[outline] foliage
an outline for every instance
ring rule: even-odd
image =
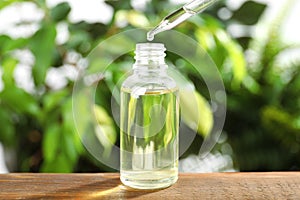
[[[20,171],[65,172],[107,170],[106,168],[92,159],[83,147],[75,129],[72,110],[72,94],[74,79],[68,77],[66,85],[58,89],[52,87],[46,79],[52,69],[62,69],[64,65],[69,65],[77,72],[81,70],[79,60],[89,53],[98,42],[127,29],[146,26],[154,26],[168,13],[177,7],[166,0],[153,0],[147,4],[145,10],[134,9],[129,0],[115,1],[106,1],[114,10],[112,20],[107,24],[82,21],[77,23],[70,22],[68,18],[71,8],[67,2],[61,3],[52,8],[48,7],[44,0],[28,1],[43,11],[44,16],[39,23],[39,28],[33,35],[25,38],[15,38],[5,35],[0,35],[0,63],[4,88],[0,93],[0,141],[8,148],[14,149],[16,153],[17,165],[11,170]],[[294,47],[283,44],[278,33],[278,24],[271,27],[267,41],[260,43],[250,35],[246,37],[233,39],[226,31],[226,27],[235,21],[247,25],[255,25],[267,6],[253,1],[246,1],[239,9],[230,11],[234,14],[227,20],[220,20],[216,14],[219,9],[226,7],[223,1],[205,14],[199,15],[177,27],[178,30],[197,40],[213,59],[221,73],[228,95],[228,111],[224,130],[228,135],[228,142],[232,146],[236,165],[242,170],[289,170],[293,167],[298,169],[300,165],[299,153],[300,113],[300,102],[297,98],[299,94],[300,84],[299,63],[294,63],[287,66],[289,73],[284,72],[283,67],[277,65],[276,59],[286,50]],[[130,69],[131,64],[128,60],[133,55],[128,55],[118,59],[115,63],[111,65],[105,75],[104,83],[97,87],[95,111],[98,123],[103,125],[102,135],[96,135],[105,147],[107,154],[110,150],[112,142],[118,144],[118,127],[112,119],[111,106],[112,86],[118,84],[121,79]],[[200,141],[209,134],[213,124],[212,111],[208,105],[209,97],[204,81],[193,71],[191,65],[175,55],[171,55],[170,64],[183,69],[183,75],[191,80],[197,90],[196,94],[198,106],[204,109],[206,118],[201,120],[197,130],[199,134],[197,137]],[[34,85],[34,91],[28,91],[19,86],[14,77],[15,70],[22,61],[15,55],[17,50],[28,50],[34,57],[34,62],[31,67],[31,73]],[[70,35],[67,41],[61,43],[57,41],[57,27],[62,24],[66,24]],[[244,57],[244,52],[250,49],[259,53],[259,58],[253,63],[247,63]],[[198,117],[193,115],[184,114],[186,126],[180,130],[186,131],[193,126],[192,120]],[[26,1],[13,0],[0,2],[0,9],[5,9],[7,6]],[[125,20],[128,26],[122,27],[118,26],[119,20]],[[193,110],[193,105],[185,103],[185,110]],[[181,94],[182,102],[188,102],[188,96]],[[193,143],[193,147],[199,148],[199,144]],[[71,55],[80,59],[70,59]],[[281,23],[279,19],[275,23]]]
[[[280,62],[280,56],[290,49],[295,49],[295,45],[288,45],[283,43],[280,37],[280,29],[285,17],[289,11],[289,7],[293,6],[293,1],[288,1],[278,16],[269,27],[265,39],[259,38],[251,38],[249,45],[244,48],[256,52],[257,59],[248,64],[249,74],[245,78],[243,82],[243,89],[236,91],[229,91],[228,96],[228,109],[227,122],[225,128],[229,135],[229,141],[234,149],[238,164],[240,169],[245,171],[290,170],[299,169],[300,164],[299,155],[299,137],[300,131],[298,122],[300,114],[300,108],[298,100],[299,92],[299,71],[300,63],[292,60],[284,65]]]

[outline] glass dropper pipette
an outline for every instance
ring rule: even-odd
[[[172,29],[173,28],[187,19],[194,15],[199,13],[203,11],[218,0],[195,0],[191,2],[184,5],[184,6],[173,12],[164,18],[154,29],[150,30],[147,34],[147,38],[150,42],[151,41],[153,40],[155,35],[161,32]]]

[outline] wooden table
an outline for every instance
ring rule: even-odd
[[[0,175],[0,199],[149,199],[153,200],[162,199],[166,200],[171,199],[270,199],[300,199],[300,172],[273,172],[271,173],[221,173],[199,174],[180,174],[178,182],[174,185],[168,188],[160,190],[136,190],[123,186],[119,180],[119,174],[115,173],[75,174],[32,174],[28,173],[6,174]]]

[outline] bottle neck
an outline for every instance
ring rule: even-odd
[[[165,49],[164,45],[159,43],[141,43],[136,45],[135,58],[136,61],[134,65],[133,64],[133,69],[135,73],[154,73],[165,72],[167,68],[167,66],[165,63],[164,57],[167,55],[164,53]]]

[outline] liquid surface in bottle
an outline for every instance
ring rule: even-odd
[[[176,182],[178,174],[178,136],[179,114],[179,106],[177,89],[171,90],[147,91],[142,95],[136,96],[132,94],[132,91],[121,90],[121,102],[122,106],[121,111],[121,181],[127,185],[135,188],[148,189],[167,187]]]

